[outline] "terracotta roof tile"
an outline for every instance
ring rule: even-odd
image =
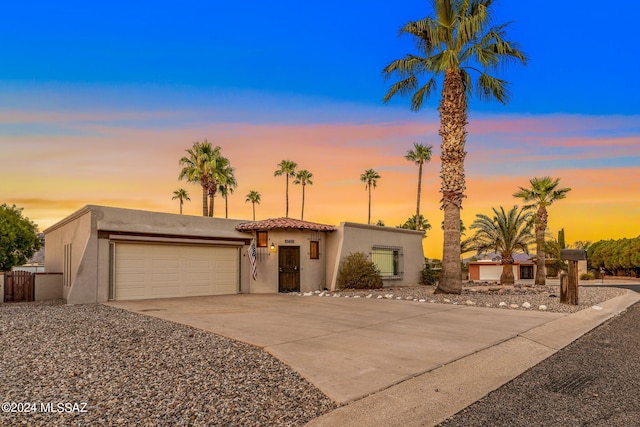
[[[236,230],[246,232],[256,230],[290,229],[318,231],[325,231],[329,232],[337,230],[336,226],[320,224],[291,218],[279,217],[281,218],[275,218],[258,221],[242,223],[236,226]]]

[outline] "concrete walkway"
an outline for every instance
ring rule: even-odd
[[[346,405],[311,422],[311,426],[410,425],[435,425],[546,358],[604,321],[622,311],[640,297],[629,290],[627,294],[602,304],[603,310],[587,309],[571,315],[540,312],[482,308],[391,300],[300,297],[285,295],[242,295],[114,302],[109,305],[188,325],[261,347],[289,365],[337,402]]]

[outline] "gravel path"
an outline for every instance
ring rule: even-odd
[[[398,287],[370,290],[356,290],[350,289],[333,292],[321,292],[295,293],[291,295],[352,298],[378,298],[410,300],[420,303],[432,303],[455,304],[506,309],[529,310],[537,310],[564,313],[572,313],[601,303],[607,300],[623,294],[626,290],[610,287],[580,287],[579,294],[579,305],[574,306],[560,303],[558,286],[537,287],[533,286],[509,287],[502,287],[490,284],[475,284],[471,286],[464,286],[461,295],[453,295],[433,294],[434,286],[416,286]]]
[[[51,426],[135,425],[166,426],[194,425],[255,426],[263,425],[297,426],[333,409],[335,405],[317,389],[283,363],[260,349],[182,325],[102,305],[86,305],[68,306],[59,301],[40,303],[16,303],[0,305],[0,402],[17,402],[21,403],[36,402],[36,413],[0,413],[0,426],[26,425]],[[47,402],[57,409],[57,403],[76,403],[75,413],[45,413]]]
[[[625,312],[603,324],[528,371],[441,424],[444,427],[465,426],[570,426],[627,427],[640,425],[640,303],[636,303]]]

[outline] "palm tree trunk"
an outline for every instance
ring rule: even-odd
[[[228,194],[225,194],[225,218],[228,218]]]
[[[288,218],[288,209],[289,205],[288,192],[288,187],[289,175],[287,172],[286,177],[286,212],[285,217]]]
[[[202,192],[203,216],[208,216],[208,189],[206,185],[202,185]]]
[[[304,213],[305,195],[305,185],[303,182],[302,187],[302,205],[301,216],[301,220],[305,219],[304,218]]]
[[[460,247],[461,238],[460,231],[460,212],[465,188],[464,159],[466,154],[464,150],[466,135],[467,111],[467,103],[465,89],[460,71],[456,69],[450,69],[445,72],[445,78],[439,110],[441,119],[440,134],[442,139],[441,150],[441,177],[442,207],[444,211],[444,233],[442,271],[436,292],[460,294],[462,290]]]
[[[369,185],[368,192],[368,220],[367,224],[370,224],[371,222],[371,185]]]
[[[418,230],[419,229],[420,207],[421,189],[422,167],[422,163],[419,163],[419,175],[418,180],[417,199],[416,218],[415,225],[415,229]]]
[[[209,217],[213,217],[214,211],[214,194],[209,193],[209,210],[208,215]]]
[[[513,271],[513,264],[503,264],[503,270],[501,274],[500,280],[500,284],[503,285],[513,285],[515,282],[515,277]]]
[[[252,202],[253,217],[253,221],[255,221],[255,202]]]
[[[535,234],[536,240],[536,264],[535,285],[542,286],[546,286],[545,252],[544,248],[545,244],[545,240],[544,237],[546,229],[546,225],[547,213],[545,208],[542,205],[538,210],[536,214]]]
[[[184,214],[183,213],[183,201],[181,197],[180,199],[180,215]]]

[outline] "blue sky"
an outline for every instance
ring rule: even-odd
[[[331,223],[366,220],[366,194],[357,177],[365,168],[374,168],[384,175],[375,193],[373,216],[393,226],[410,216],[415,202],[415,170],[402,156],[414,141],[434,144],[434,158],[425,171],[423,207],[431,224],[440,224],[437,95],[418,113],[409,112],[409,100],[400,98],[384,106],[381,100],[389,86],[380,72],[388,62],[413,51],[410,38],[398,38],[399,27],[428,14],[428,0],[295,2],[131,1],[108,2],[48,1],[5,2],[0,8],[0,188],[3,201],[25,207],[25,213],[44,228],[88,203],[166,211],[176,210],[170,194],[178,186],[186,186],[196,196],[198,188],[177,181],[177,161],[193,141],[206,138],[223,148],[240,174],[238,193],[231,201],[231,217],[249,217],[251,208],[243,202],[249,188],[264,193],[258,216],[281,216],[283,183],[272,177],[277,163],[288,156],[316,174],[314,186],[307,190],[308,219]],[[495,2],[495,22],[513,21],[509,34],[531,58],[527,67],[507,68],[502,76],[511,82],[512,101],[507,105],[470,100],[467,169],[469,193],[463,214],[466,223],[493,206],[514,204],[511,194],[531,177],[546,174],[559,177],[575,190],[552,214],[551,228],[573,225],[567,239],[634,236],[640,233],[640,202],[628,195],[640,194],[640,52],[635,21],[640,15],[640,2],[550,1],[527,2],[502,0]],[[197,195],[185,209],[190,215],[200,212]],[[435,225],[430,237],[437,243],[440,228]],[[331,206],[340,193],[340,209]]]

